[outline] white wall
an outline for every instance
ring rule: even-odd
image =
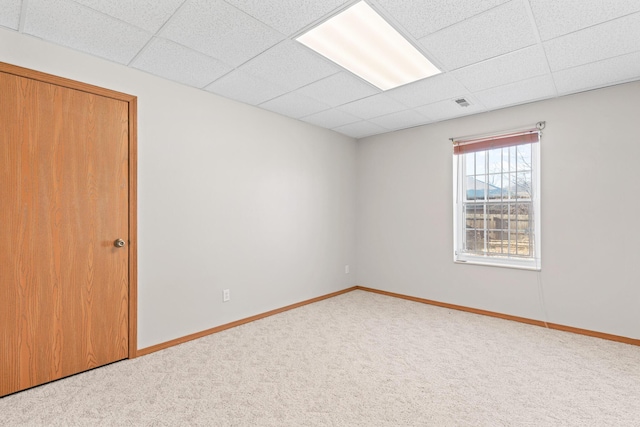
[[[138,96],[139,210],[139,292],[138,347],[143,348],[226,323],[355,285],[355,185],[356,141],[336,133],[155,77],[147,74],[0,28],[0,61],[30,68]],[[231,290],[232,301],[222,304],[222,291],[225,287]],[[352,274],[344,275],[344,264],[352,265]]]
[[[640,83],[633,83],[364,139],[356,143],[351,139],[320,128],[228,100],[0,28],[0,61],[10,63],[136,95],[139,101],[139,349],[279,307],[355,285],[356,263],[358,285],[640,339],[640,225],[635,221],[640,208],[640,143],[636,129],[640,112]],[[450,137],[492,132],[531,124],[547,120],[542,142],[542,273],[452,263],[452,170]],[[231,288],[232,302],[221,303],[221,290]],[[344,275],[344,264],[351,264],[351,275]],[[539,298],[542,291],[546,316]]]
[[[359,285],[455,304],[640,339],[640,140],[638,129],[640,122],[640,82],[627,84],[448,121],[364,139],[358,142],[357,260]],[[542,272],[453,264],[452,151],[449,138],[500,131],[534,124],[539,121],[547,121],[541,142]],[[540,303],[542,294],[547,314]]]

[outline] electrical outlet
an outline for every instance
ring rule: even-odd
[[[224,291],[223,289],[223,302],[227,302],[230,301],[230,291],[229,289],[225,289]]]
[[[350,267],[349,265],[345,265],[345,274],[349,274],[350,272]]]

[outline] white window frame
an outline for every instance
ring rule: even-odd
[[[453,183],[454,237],[453,253],[454,263],[460,263],[502,267],[541,271],[541,247],[540,170],[540,155],[541,135],[540,133],[538,142],[531,143],[532,153],[532,202],[534,230],[533,257],[529,258],[522,258],[503,256],[493,256],[465,253],[462,249],[464,245],[466,222],[464,214],[464,199],[466,192],[465,187],[466,177],[464,159],[464,154],[453,154]]]

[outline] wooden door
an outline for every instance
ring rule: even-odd
[[[124,101],[0,71],[0,396],[126,358],[129,348],[129,104]],[[115,239],[123,239],[128,244],[121,248],[114,246]]]

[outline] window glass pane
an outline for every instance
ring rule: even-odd
[[[502,195],[502,199],[508,199],[510,195],[509,194],[509,177],[507,173],[503,173],[501,176],[501,180],[500,184]]]
[[[488,204],[486,211],[487,212],[486,217],[487,228],[492,229],[498,229],[502,227],[498,226],[501,224],[501,210],[500,205]]]
[[[471,250],[477,253],[482,253],[484,250],[484,240],[485,232],[482,230],[475,230],[471,232],[473,235],[474,242],[474,246]]]
[[[497,230],[492,230],[487,233],[488,235],[488,252],[494,254],[501,254],[503,251],[503,246],[504,246],[502,237],[503,235],[503,231]]]
[[[473,176],[468,176],[464,178],[464,196],[465,200],[474,200],[475,188],[475,183],[474,185],[475,180]]]
[[[529,232],[531,226],[530,219],[531,209],[531,205],[527,203],[520,203],[516,204],[511,204],[510,209],[509,221],[510,221],[509,227],[512,232]]]
[[[465,210],[466,214],[465,216],[466,228],[468,229],[483,228],[483,210],[482,206],[468,205]]]
[[[508,254],[513,255],[517,255],[517,234],[513,232],[510,234],[508,238]]]
[[[531,144],[520,145],[515,147],[517,156],[517,167],[518,171],[531,171],[531,156],[532,148]]]
[[[509,254],[509,235],[507,231],[503,231],[502,240],[501,250],[501,254],[505,255],[505,256]]]
[[[530,225],[531,205],[528,203],[518,203],[516,206],[517,217],[518,219],[517,230],[519,231],[526,232],[530,229]]]
[[[520,199],[531,199],[532,195],[531,178],[531,172],[518,172],[516,177],[517,187],[517,197]]]
[[[503,204],[490,204],[487,209],[487,216],[488,228],[499,230],[508,228],[508,224],[507,219],[508,209],[507,205]]]
[[[516,191],[517,189],[517,174],[515,173],[504,174],[506,175],[504,177],[506,181],[505,184],[507,188],[507,196],[504,198],[515,199],[516,199],[517,195]]]
[[[493,174],[488,175],[488,199],[502,199],[502,190],[501,186],[502,182],[502,174],[498,173],[498,174],[491,173]]]
[[[466,185],[467,183],[465,194],[467,200],[484,200],[489,187],[485,181],[487,177],[485,176],[480,176],[478,177],[466,177]]]
[[[509,227],[512,231],[516,231],[518,224],[518,222],[517,205],[515,203],[509,205]]]
[[[477,243],[476,235],[478,234],[477,230],[467,230],[466,233],[466,242],[465,247],[467,252],[472,252],[476,251],[476,241]]]
[[[473,153],[468,153],[464,154],[464,159],[466,174],[467,176],[474,175],[475,153],[471,152]]]
[[[530,254],[529,247],[530,249],[529,235],[525,233],[517,233],[516,235],[517,247],[517,254],[523,256],[530,256]]]
[[[482,193],[477,193],[481,186],[477,181],[474,176],[469,176],[465,178],[465,196],[466,200],[470,200],[471,201],[479,199],[477,198],[482,198]]]
[[[519,215],[517,230],[519,232],[523,232],[528,233],[529,228],[529,217],[525,215]]]
[[[510,184],[511,198],[515,199],[519,198],[518,191],[518,179],[520,174],[518,173],[511,173],[510,176]]]
[[[509,170],[509,147],[503,147],[505,148],[501,148],[502,156],[502,172],[508,172]]]
[[[510,147],[505,147],[508,151],[509,165],[509,172],[515,172],[516,170],[516,149],[515,145]]]
[[[488,182],[490,186],[500,187],[501,181],[501,174],[497,173],[492,173],[488,175],[486,175],[487,182]]]
[[[502,148],[498,148],[494,149],[488,151],[489,162],[489,166],[488,173],[502,173]]]
[[[477,177],[477,181],[476,188],[479,201],[480,200],[484,200],[487,198],[489,189],[490,187],[488,184],[488,175],[485,175]]]
[[[485,174],[486,172],[486,151],[480,151],[475,153],[475,166],[476,164],[475,174],[478,175]]]

